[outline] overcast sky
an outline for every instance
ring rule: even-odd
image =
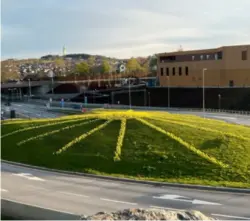
[[[66,46],[67,53],[86,53],[106,55],[112,57],[127,58],[133,56],[147,56],[156,53],[177,50],[180,44],[185,49],[207,48],[235,44],[250,44],[250,0],[126,0],[1,0],[1,51],[2,59],[11,58],[25,58],[38,57],[48,54],[62,54],[62,46]]]

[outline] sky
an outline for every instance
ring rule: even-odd
[[[67,53],[84,53],[104,55],[110,57],[125,58],[150,55],[163,52],[176,51],[181,45],[184,50],[219,47],[225,45],[250,44],[250,0],[154,0],[1,0],[1,59],[14,58],[37,58],[49,54],[62,54],[62,49],[65,44]]]

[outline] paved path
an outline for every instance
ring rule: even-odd
[[[65,212],[76,214],[81,214],[90,215],[100,211],[115,211],[121,209],[138,207],[143,208],[157,207],[176,209],[195,209],[214,217],[225,219],[239,219],[250,220],[250,212],[249,208],[250,202],[250,195],[245,194],[205,191],[180,188],[155,187],[150,185],[134,184],[97,179],[45,171],[3,163],[2,164],[2,181],[1,190],[2,198]]]

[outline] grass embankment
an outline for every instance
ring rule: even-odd
[[[67,116],[56,119],[5,121],[2,127],[2,158],[8,160],[52,168],[117,176],[157,181],[162,181],[225,186],[240,187],[250,187],[250,127],[228,124],[221,121],[204,119],[192,116],[176,115],[158,112],[110,111],[94,111],[87,114]]]

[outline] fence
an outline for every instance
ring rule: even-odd
[[[64,108],[68,108],[77,110],[81,111],[82,108],[88,108],[92,109],[96,108],[111,109],[130,109],[130,105],[122,105],[112,104],[114,105],[108,104],[88,104],[80,103],[68,102],[64,102]],[[158,111],[164,111],[185,112],[201,112],[204,110],[200,108],[186,108],[174,107],[170,108],[166,107],[162,107],[142,106],[131,106],[131,109],[136,110]],[[234,110],[214,109],[205,109],[205,112],[210,113],[223,113],[227,114],[246,115],[250,115],[250,111],[238,111]],[[35,100],[31,99],[33,100],[28,101],[29,103],[41,105],[45,105],[48,101],[40,100]],[[61,108],[61,102],[57,101],[52,101],[50,105],[51,108]]]

